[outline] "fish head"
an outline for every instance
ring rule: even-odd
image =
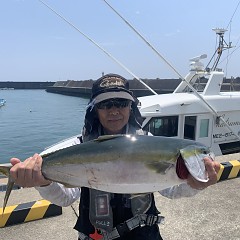
[[[209,148],[203,145],[189,145],[184,148],[180,150],[180,154],[177,161],[176,168],[177,174],[179,178],[183,179],[187,179],[188,175],[189,174],[190,174],[197,180],[203,182],[207,182],[209,179],[205,168],[205,164],[203,159],[206,157],[211,157],[209,158],[214,159],[214,155],[209,149]]]

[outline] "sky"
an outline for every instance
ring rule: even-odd
[[[86,35],[103,48],[136,76],[140,78],[178,78],[177,74],[159,58],[145,42],[118,16],[109,8],[103,0],[43,0],[47,4],[78,29],[78,31],[67,23],[38,0],[0,0],[0,81],[48,81],[97,79],[104,73],[117,73],[131,80],[133,76],[120,66],[79,32],[80,31]],[[240,77],[240,72],[238,64],[240,60],[240,11],[239,0],[203,0],[199,1],[187,0],[108,0],[109,4],[116,10],[153,45],[164,58],[184,77],[189,71],[189,59],[202,54],[207,54],[208,58],[202,61],[206,65],[214,53],[216,46],[216,35],[211,29],[216,28],[228,28],[224,38],[227,43],[231,41],[235,48],[224,51],[219,67],[223,68],[227,77]]]

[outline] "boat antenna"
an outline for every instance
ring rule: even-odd
[[[119,13],[105,0],[103,0],[109,8],[115,12],[133,31],[152,49],[173,71],[179,76],[181,80],[185,82],[186,84],[201,101],[205,103],[205,104],[208,108],[213,114],[216,118],[221,120],[229,130],[233,132],[236,137],[240,140],[240,136],[237,135],[227,123],[221,115],[219,115],[217,111],[204,99],[190,83],[174,68],[170,62],[166,60],[166,58],[161,55],[157,49],[144,38],[142,34],[140,34],[138,30],[137,30]],[[224,35],[224,32],[223,33]]]
[[[119,65],[131,75],[140,82],[154,94],[157,95],[157,93],[149,86],[142,80],[131,71],[122,63],[107,51],[102,47],[95,41],[87,35],[84,33],[72,23],[64,17],[42,0],[37,0],[40,2],[53,12],[55,14],[68,24],[77,31],[88,40],[96,46],[102,51],[109,57]]]
[[[215,29],[211,29],[217,34],[219,38],[219,42],[218,46],[215,51],[209,62],[206,67],[206,71],[215,71],[216,69],[222,54],[222,53],[224,50],[232,48],[232,45],[230,41],[228,45],[224,39],[224,35],[227,30],[228,29],[220,28],[213,28]],[[213,59],[216,54],[217,54],[217,56],[215,60],[210,70],[209,66]]]
[[[237,42],[234,50],[220,62],[220,64],[226,60],[226,58],[231,57],[233,53],[239,49],[240,47],[240,46],[237,47],[239,40],[240,42],[240,36]]]

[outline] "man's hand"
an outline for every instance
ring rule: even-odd
[[[10,174],[15,183],[20,186],[25,187],[45,186],[50,184],[52,182],[46,179],[45,179],[41,172],[42,161],[42,157],[38,154],[34,154],[33,157],[27,158],[25,161],[21,162],[18,158],[12,158],[10,161],[13,166],[10,171]]]
[[[217,173],[218,173],[220,169],[220,165],[218,162],[214,161],[210,158],[204,158],[204,161],[207,173],[209,178],[208,182],[200,182],[195,179],[189,174],[187,181],[187,182],[192,188],[201,190],[208,187],[209,186],[215,184],[217,181]]]

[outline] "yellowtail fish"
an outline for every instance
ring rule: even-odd
[[[154,136],[134,135],[108,135],[106,136],[101,136],[95,140],[61,149],[51,153],[43,155],[42,173],[45,178],[71,187],[86,187],[114,193],[137,194],[159,191],[178,184],[186,180],[189,174],[199,181],[204,182],[208,182],[208,177],[206,173],[203,158],[211,154],[208,148],[202,144],[194,141],[174,138]],[[0,172],[8,176],[9,180],[4,202],[5,207],[13,185],[14,184],[9,175],[11,164],[0,166]]]

